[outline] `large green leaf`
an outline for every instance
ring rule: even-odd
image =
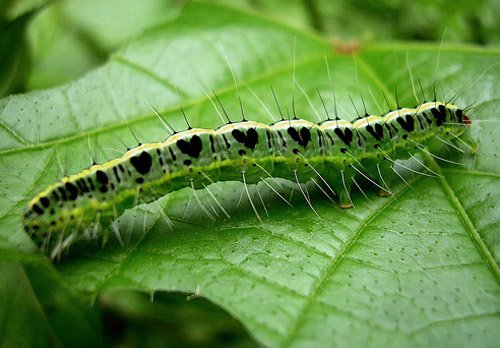
[[[64,174],[76,173],[92,164],[113,158],[139,142],[164,140],[167,133],[144,99],[162,112],[176,130],[186,128],[180,109],[181,103],[192,126],[215,127],[222,123],[202,89],[215,91],[233,119],[240,118],[238,96],[229,67],[233,67],[247,118],[268,122],[272,120],[253,92],[275,116],[270,86],[274,88],[284,111],[292,113],[292,94],[298,116],[317,121],[315,110],[324,118],[316,90],[322,93],[332,114],[331,86],[326,71],[326,59],[332,76],[339,112],[347,120],[356,117],[349,95],[363,108],[358,95],[362,92],[367,110],[375,114],[384,105],[384,93],[391,107],[398,103],[409,107],[415,103],[409,69],[416,85],[418,79],[430,99],[434,85],[441,98],[457,96],[456,105],[465,106],[474,103],[470,136],[478,145],[477,154],[444,155],[463,164],[446,168],[427,155],[428,167],[443,175],[438,178],[419,176],[409,178],[411,187],[394,181],[392,198],[379,198],[368,189],[369,202],[359,193],[352,195],[357,209],[341,210],[319,195],[313,195],[314,214],[295,187],[293,209],[263,187],[259,187],[270,216],[266,217],[254,186],[250,191],[264,222],[258,221],[243,193],[243,183],[216,183],[209,188],[231,215],[231,219],[210,222],[188,189],[179,190],[152,204],[127,212],[120,220],[120,228],[127,242],[123,247],[113,240],[102,249],[95,244],[78,248],[56,266],[71,287],[96,296],[101,292],[127,288],[144,291],[177,290],[204,296],[229,311],[242,322],[259,342],[268,345],[340,344],[415,345],[494,345],[500,338],[499,259],[499,224],[500,170],[497,157],[498,121],[498,101],[499,51],[457,46],[412,45],[398,44],[375,45],[347,55],[335,51],[324,40],[263,19],[209,5],[198,4],[188,7],[179,20],[150,31],[111,57],[110,62],[74,83],[54,89],[15,96],[0,101],[0,180],[4,189],[0,195],[0,254],[16,259],[34,251],[34,246],[23,231],[20,216],[25,201]],[[213,202],[205,189],[198,193],[202,202]],[[167,227],[166,216],[174,222],[174,228]],[[291,82],[295,71],[297,85]],[[43,256],[29,255],[42,261]]]

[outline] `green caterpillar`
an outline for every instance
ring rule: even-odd
[[[53,258],[58,257],[77,240],[96,238],[101,230],[107,233],[112,222],[127,209],[134,207],[138,201],[150,202],[165,194],[186,187],[197,189],[216,181],[238,180],[250,185],[271,177],[284,178],[298,183],[316,179],[337,197],[341,207],[347,208],[352,205],[349,193],[353,177],[361,175],[373,182],[382,190],[385,186],[384,177],[392,174],[395,159],[404,159],[432,144],[439,138],[443,141],[452,141],[463,133],[471,120],[455,105],[439,102],[427,102],[415,108],[403,108],[390,112],[384,116],[366,116],[350,122],[336,118],[316,124],[300,119],[282,120],[270,125],[251,121],[229,123],[216,130],[197,128],[175,133],[162,142],[141,145],[128,151],[121,157],[99,165],[95,165],[78,174],[67,177],[45,189],[30,201],[23,214],[25,229],[38,246]]]

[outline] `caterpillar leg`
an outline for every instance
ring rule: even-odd
[[[394,174],[392,167],[392,163],[379,160],[372,159],[368,160],[362,161],[362,163],[365,168],[369,168],[366,173],[358,173],[366,179],[372,184],[376,187],[378,195],[382,197],[387,197],[392,195],[389,185],[393,178]]]
[[[342,209],[349,209],[354,207],[352,200],[350,197],[350,195],[344,192],[341,192],[339,195],[340,200],[338,206]]]
[[[350,192],[351,188],[352,178],[354,177],[354,173],[347,168],[341,170],[340,173],[341,189],[339,189],[339,207],[342,209],[348,209],[354,207]]]
[[[353,179],[355,174],[356,173],[352,167],[345,165],[343,166],[333,167],[331,171],[326,171],[323,175],[325,181],[329,183],[328,188],[334,187],[335,191],[335,197],[338,201],[338,207],[342,209],[348,209],[354,207],[353,201],[351,195],[351,188],[353,183]]]
[[[394,174],[393,170],[391,165],[385,162],[379,162],[381,163],[376,163],[377,173],[376,181],[379,185],[383,187],[383,189],[378,190],[377,194],[382,197],[388,197],[392,195],[392,193],[389,188],[388,184],[392,181]]]

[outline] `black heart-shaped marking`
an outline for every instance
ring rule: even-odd
[[[382,139],[383,137],[383,128],[380,124],[376,123],[374,127],[370,125],[368,125],[366,126],[366,130],[378,141]]]
[[[246,135],[243,131],[236,129],[234,129],[231,134],[235,139],[237,141],[242,144],[246,147],[253,150],[258,142],[258,135],[257,131],[253,128],[249,128],[248,130],[247,128]]]
[[[440,126],[444,123],[446,122],[446,108],[443,106],[445,105],[440,105],[439,104],[438,109],[434,108],[431,109],[431,111],[433,115],[436,119],[436,126]]]
[[[138,156],[134,156],[129,159],[131,163],[137,171],[139,173],[143,175],[148,173],[150,171],[152,164],[152,158],[150,154],[145,151],[144,151]]]
[[[294,141],[295,141],[300,145],[305,148],[311,139],[311,135],[310,130],[306,127],[302,127],[299,132],[293,127],[289,127],[287,130],[288,133]]]
[[[408,114],[406,115],[404,120],[403,117],[399,117],[396,119],[397,121],[405,131],[410,132],[412,132],[414,129],[414,118],[412,117],[413,116]]]
[[[353,137],[353,133],[351,129],[349,128],[345,128],[343,132],[342,131],[340,128],[335,128],[334,131],[337,136],[348,146],[351,144]]]
[[[199,136],[195,135],[193,135],[189,141],[189,142],[183,139],[178,140],[176,143],[177,146],[183,154],[185,154],[193,158],[198,158],[202,150],[202,142]]]

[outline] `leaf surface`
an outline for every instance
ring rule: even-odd
[[[112,241],[102,249],[96,245],[78,248],[56,266],[72,288],[93,294],[120,289],[135,289],[143,291],[174,290],[202,295],[224,308],[240,320],[260,343],[273,346],[336,344],[341,345],[494,345],[500,338],[499,254],[499,222],[500,172],[497,155],[498,123],[499,51],[463,46],[447,46],[396,44],[374,45],[346,55],[322,39],[254,16],[209,5],[198,4],[188,7],[179,20],[151,30],[112,56],[108,63],[71,84],[0,100],[0,176],[4,189],[0,196],[0,249],[11,257],[35,250],[28,236],[23,232],[20,215],[26,200],[65,174],[77,173],[95,162],[110,160],[138,142],[162,141],[168,134],[144,100],[154,106],[178,130],[187,128],[178,105],[182,105],[192,126],[217,127],[222,123],[205,92],[215,91],[233,121],[240,118],[238,90],[248,119],[271,122],[271,115],[279,119],[270,90],[272,86],[286,115],[292,113],[292,94],[297,115],[312,121],[325,117],[316,90],[320,90],[329,111],[333,116],[332,89],[326,71],[325,58],[332,77],[340,117],[351,120],[357,116],[349,100],[351,96],[363,108],[358,95],[362,92],[367,111],[377,114],[384,109],[384,93],[390,106],[416,104],[408,66],[417,89],[420,80],[427,98],[431,98],[435,80],[439,98],[457,96],[456,104],[464,107],[474,102],[470,136],[477,145],[477,154],[446,155],[464,165],[449,167],[427,156],[428,166],[442,177],[409,176],[411,187],[396,181],[391,185],[394,197],[380,198],[367,188],[368,202],[360,192],[352,195],[356,209],[341,210],[319,194],[312,195],[316,216],[295,188],[292,209],[264,187],[250,189],[263,221],[259,223],[239,182],[216,183],[208,188],[232,216],[225,220],[206,189],[198,193],[212,217],[216,215],[209,202],[221,216],[211,223],[188,189],[179,190],[155,202],[127,212],[118,223],[126,241],[124,248]],[[265,215],[257,193],[261,193],[270,217]],[[235,87],[230,69],[234,70],[239,89]],[[165,216],[174,221],[174,229],[169,228]]]

